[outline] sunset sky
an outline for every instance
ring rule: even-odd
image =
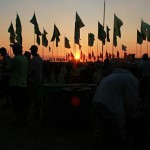
[[[89,47],[88,46],[88,33],[91,32],[95,34],[95,39],[94,46],[90,48],[92,49],[96,55],[98,48],[98,52],[100,52],[102,47],[101,41],[97,40],[98,28],[98,21],[103,25],[104,0],[0,0],[0,47],[4,46],[10,51],[9,42],[9,36],[8,29],[12,20],[12,22],[15,30],[16,29],[15,25],[16,15],[18,13],[22,24],[23,48],[24,51],[29,49],[32,44],[34,44],[34,31],[33,24],[29,23],[35,11],[38,24],[41,32],[43,32],[43,27],[48,33],[47,38],[49,41],[49,45],[53,50],[55,56],[58,51],[58,55],[64,56],[64,52],[74,52],[74,36],[75,18],[76,10],[85,25],[86,26],[80,29],[82,50],[85,55],[87,55]],[[136,53],[138,58],[143,53],[147,52],[147,46],[150,54],[150,44],[145,41],[141,46],[136,44],[137,36],[137,29],[140,30],[141,19],[150,25],[150,0],[105,0],[106,4],[105,10],[105,29],[107,24],[110,29],[110,42],[104,46],[104,56],[106,51],[106,50],[111,53],[112,51],[113,22],[114,22],[114,13],[123,21],[123,25],[121,28],[121,33],[122,37],[117,39],[118,45],[114,49],[114,55],[118,50],[120,53],[120,55],[123,55],[122,44],[127,46],[127,53]],[[58,48],[55,47],[55,43],[53,47],[53,42],[50,42],[53,33],[54,23],[55,23],[59,30],[61,35],[59,44]],[[71,49],[64,49],[64,35],[70,40]],[[51,52],[49,52],[48,48],[44,48],[44,58],[51,57]],[[39,54],[42,56],[43,45],[39,46]],[[76,52],[79,53],[80,51],[78,46],[76,44]]]

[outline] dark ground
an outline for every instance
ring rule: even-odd
[[[14,115],[9,107],[4,107],[5,101],[4,99],[0,99],[0,150],[93,150],[98,148],[99,150],[98,146],[94,132],[90,129],[82,127],[80,129],[79,127],[69,128],[70,124],[65,123],[61,121],[52,120],[49,118],[47,118],[39,120],[33,120],[32,115],[33,109],[30,110],[30,116],[29,114],[27,125],[25,125],[21,127],[15,127],[11,125],[11,121],[13,120],[14,116]]]
[[[40,120],[35,120],[33,117],[34,112],[34,108],[33,106],[29,109],[29,113],[28,117],[27,124],[20,127],[12,126],[11,123],[14,118],[14,115],[9,107],[4,107],[5,101],[5,99],[0,99],[0,150],[105,150],[102,146],[102,135],[103,131],[97,136],[95,132],[93,130],[91,126],[91,121],[88,122],[85,118],[75,119],[76,118],[70,119],[69,118],[65,119],[60,116],[58,118],[58,115],[51,117],[49,115],[43,114]],[[148,130],[147,133],[147,137],[142,137],[136,145],[140,145],[135,149],[129,146],[129,150],[149,150],[150,148],[150,130]]]

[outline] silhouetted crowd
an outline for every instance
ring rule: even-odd
[[[32,45],[29,51],[23,52],[22,47],[18,42],[11,45],[14,56],[11,59],[4,47],[0,47],[0,53],[3,58],[0,68],[1,70],[0,98],[5,98],[6,100],[5,107],[11,107],[15,117],[11,124],[18,127],[26,124],[30,105],[34,103],[35,110],[34,119],[41,119],[41,109],[42,101],[41,90],[44,85],[53,83],[74,84],[78,83],[91,84],[95,84],[96,88],[92,94],[91,101],[91,110],[90,115],[92,123],[92,127],[95,134],[102,141],[99,149],[110,150],[143,150],[150,149],[149,143],[147,140],[150,136],[150,70],[150,64],[148,54],[143,54],[142,60],[129,63],[131,62],[124,62],[114,61],[107,58],[102,62],[99,61],[95,62],[81,62],[77,61],[63,62],[51,62],[47,60],[43,60],[38,53],[38,48],[36,45]]]

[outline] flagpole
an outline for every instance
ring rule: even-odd
[[[105,0],[104,1],[104,8],[103,21],[103,28],[105,25]],[[102,63],[103,61],[103,49],[104,45],[102,41]]]
[[[64,58],[66,61],[65,54],[65,45],[64,48]]]
[[[89,45],[88,48],[88,52],[87,57],[88,55],[88,62],[89,60]]]
[[[136,44],[136,58],[137,56],[137,42]]]
[[[56,47],[57,55],[57,61],[58,59],[58,47]]]
[[[43,55],[42,53],[43,57],[43,61],[44,59],[44,45],[43,48]]]
[[[53,40],[52,51],[52,62],[53,60],[53,50],[54,46],[54,42]]]
[[[35,44],[35,32],[34,34],[34,46]]]
[[[64,60],[65,58],[65,35],[64,37]]]
[[[114,54],[113,56],[114,50],[114,22],[113,25],[113,37],[112,50],[112,60],[114,56]]]
[[[98,35],[97,37],[97,61],[98,59]]]
[[[76,57],[76,44],[74,42],[74,53]]]
[[[140,59],[142,55],[141,56],[142,46],[141,44],[140,49]]]
[[[147,55],[148,53],[148,40],[147,42]]]

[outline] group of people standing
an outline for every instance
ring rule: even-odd
[[[6,50],[3,46],[0,50],[0,52],[3,57],[2,65],[1,69],[2,83],[2,89],[5,90],[5,95],[9,95],[7,94],[10,93],[10,95],[12,110],[15,114],[15,119],[12,123],[18,126],[24,125],[26,122],[27,117],[28,109],[31,103],[34,102],[36,111],[35,115],[35,119],[40,117],[40,98],[37,92],[42,84],[42,69],[43,61],[39,54],[38,53],[38,48],[36,45],[32,45],[30,49],[31,50],[24,53],[23,52],[23,47],[19,43],[15,43],[11,45],[14,56],[13,58],[10,58]],[[9,100],[6,101],[9,103]]]
[[[133,141],[138,141],[137,137],[140,138],[143,130],[147,128],[146,124],[150,119],[150,100],[149,102],[150,94],[150,62],[148,62],[148,55],[144,54],[142,58],[142,62],[137,65],[130,65],[126,64],[126,66],[119,64],[112,64],[109,59],[105,60],[101,69],[100,80],[98,84],[92,100],[92,116],[93,126],[96,132],[104,130],[105,132],[104,139],[105,149],[111,149],[120,150],[125,149],[124,146],[125,142],[129,141],[130,139],[128,135],[133,135],[137,138]],[[3,93],[7,95],[8,92],[10,92],[12,107],[13,112],[17,115],[14,122],[18,125],[22,125],[26,122],[29,105],[34,102],[36,111],[35,118],[39,120],[40,114],[41,98],[40,100],[39,91],[43,81],[43,61],[38,52],[38,48],[36,45],[32,45],[29,51],[24,52],[22,47],[19,43],[15,43],[11,45],[14,56],[13,58],[10,58],[5,48],[4,47],[0,48],[0,52],[3,57],[3,63],[1,68],[2,84]],[[92,76],[89,76],[93,68],[93,63],[88,70],[83,69],[80,73],[83,80],[79,82],[86,82],[90,83],[92,79]],[[67,77],[66,80],[67,82],[69,77]],[[58,72],[55,74],[58,75]]]

